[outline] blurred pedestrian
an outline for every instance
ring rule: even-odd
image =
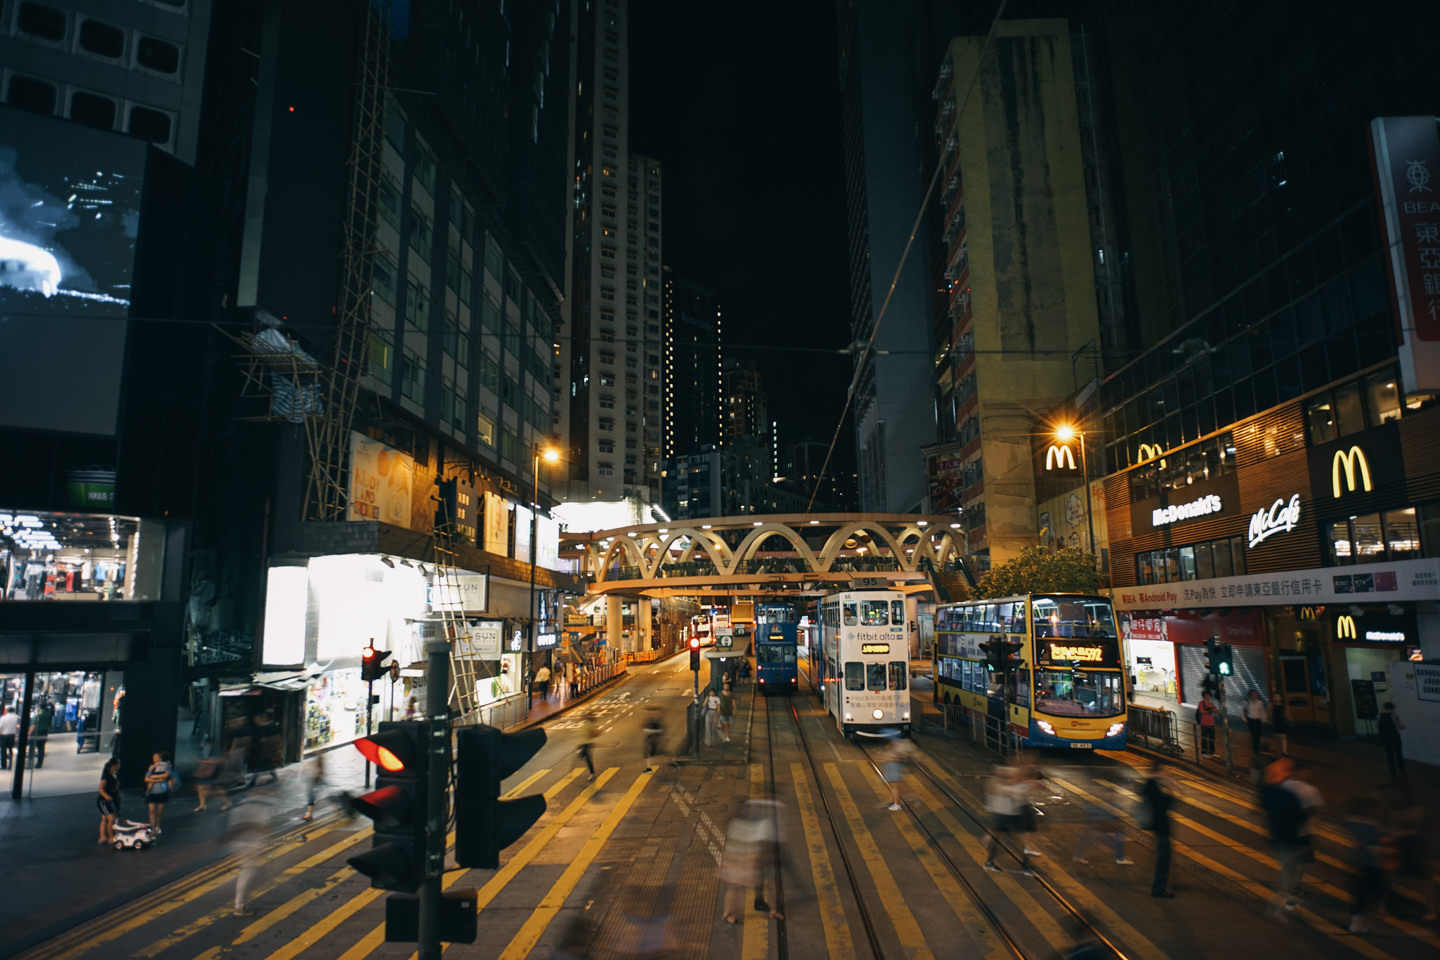
[[[1127,859],[1124,853],[1125,837],[1120,816],[1097,803],[1091,806],[1086,826],[1077,840],[1072,859],[1083,864],[1089,862],[1086,855],[1093,847],[1108,845],[1113,853],[1114,861],[1117,865],[1132,865],[1134,861]]]
[[[651,706],[647,708],[644,730],[644,757],[647,763],[646,772],[653,772],[653,759],[658,752],[660,739],[663,731],[661,711],[657,706]]]
[[[243,801],[236,805],[231,814],[230,825],[238,863],[233,913],[237,917],[252,917],[256,911],[247,907],[246,900],[262,857],[273,817],[273,801],[267,791],[256,790],[248,793]]]
[[[1202,757],[1215,757],[1216,721],[1217,708],[1213,702],[1212,696],[1208,691],[1203,694],[1201,701],[1196,707],[1196,718],[1199,725],[1201,737],[1201,746],[1200,751]]]
[[[28,734],[29,740],[29,757],[34,760],[34,769],[40,769],[44,764],[47,741],[53,726],[54,716],[54,707],[48,697],[42,700],[32,719]]]
[[[152,833],[157,838],[163,833],[161,828],[165,806],[168,801],[173,779],[173,773],[168,752],[161,751],[152,754],[152,764],[147,770],[144,780],[146,787],[145,793]]]
[[[1142,789],[1142,828],[1154,833],[1156,844],[1156,859],[1151,891],[1152,898],[1174,898],[1174,893],[1169,890],[1169,873],[1171,860],[1170,811],[1174,799],[1162,763],[1158,760],[1154,760]]]
[[[913,743],[897,730],[891,730],[888,742],[880,755],[880,765],[882,774],[890,789],[890,803],[887,809],[899,812],[902,808],[900,801],[900,786],[906,771],[906,766],[912,759],[914,750]]]
[[[732,689],[732,682],[727,680],[720,695],[719,718],[720,732],[725,743],[731,741],[731,730],[733,722],[736,704]]]
[[[1252,784],[1257,790],[1263,790],[1266,783],[1266,769],[1277,759],[1271,750],[1268,741],[1262,740],[1252,756],[1250,763],[1250,779]]]
[[[541,699],[548,700],[551,680],[551,671],[548,666],[542,663],[541,667],[536,672],[534,678],[534,683]]]
[[[99,843],[103,845],[115,843],[114,829],[120,810],[120,792],[118,780],[119,759],[113,757],[104,764],[98,790],[96,804],[101,816],[99,831]]]
[[[1399,852],[1399,872],[1405,876],[1408,886],[1419,891],[1426,909],[1422,921],[1430,924],[1437,919],[1436,883],[1428,865],[1433,861],[1435,852],[1429,817],[1424,806],[1411,798],[1402,786],[1388,792],[1384,824],[1385,831],[1393,840]]]
[[[0,707],[0,769],[9,769],[12,761],[20,720],[18,715],[14,710],[7,707]]]
[[[1283,694],[1276,693],[1272,695],[1270,708],[1273,745],[1281,756],[1288,756],[1288,741],[1289,725]]]
[[[1398,865],[1398,851],[1382,829],[1378,804],[1372,797],[1354,797],[1348,802],[1345,826],[1351,838],[1349,860],[1355,868],[1350,916],[1349,932],[1359,934],[1369,932],[1363,917],[1372,900],[1379,900],[1383,906],[1385,887],[1384,870]]]
[[[587,780],[591,781],[595,780],[595,769],[593,757],[594,744],[598,737],[598,729],[594,713],[586,713],[582,721],[582,740],[579,750],[580,755],[585,763],[589,773]]]
[[[1298,884],[1304,856],[1309,846],[1309,834],[1302,829],[1307,814],[1297,792],[1283,786],[1293,775],[1293,762],[1282,758],[1271,763],[1266,770],[1265,781],[1261,791],[1261,803],[1268,817],[1271,839],[1280,866],[1275,888],[1276,897],[1266,912],[1271,918],[1283,923],[1288,921],[1288,912],[1295,909],[1294,891]]]
[[[722,919],[729,924],[738,924],[743,914],[744,899],[748,890],[755,890],[755,909],[767,911],[770,918],[783,919],[779,911],[770,905],[765,896],[765,860],[767,853],[773,854],[773,814],[761,803],[752,800],[728,825],[725,849],[721,861],[720,880],[726,887]]]
[[[1305,849],[1297,864],[1291,893],[1298,898],[1307,898],[1311,895],[1304,886],[1304,875],[1307,868],[1315,862],[1315,826],[1319,811],[1324,806],[1324,797],[1311,781],[1311,769],[1297,761],[1293,761],[1292,774],[1281,785],[1294,793],[1299,801],[1304,815],[1300,827],[1301,832],[1306,838]]]
[[[230,805],[223,788],[217,785],[223,765],[220,759],[214,755],[214,749],[210,738],[206,737],[202,743],[201,756],[193,777],[196,789],[198,804],[194,812],[202,812],[207,810],[207,802],[210,797],[218,794],[225,802],[225,809],[228,809]]]
[[[1257,690],[1251,689],[1242,708],[1242,713],[1250,734],[1252,750],[1252,754],[1258,754],[1260,750],[1264,724],[1269,719],[1266,705]]]
[[[1018,836],[1024,832],[1021,812],[1023,801],[1020,770],[1017,766],[1005,765],[998,767],[987,786],[986,807],[994,816],[994,825],[987,842],[987,859],[983,865],[986,870],[998,872],[1002,869],[994,860],[999,848],[999,834]],[[1028,856],[1022,852],[1021,861],[1022,872],[1028,876],[1033,875]]]
[[[721,701],[717,692],[711,687],[703,703],[705,730],[705,744],[712,747],[715,743],[719,727],[719,717]]]
[[[1025,763],[1018,766],[1021,772],[1017,784],[1021,802],[1021,817],[1025,855],[1035,857],[1044,855],[1038,849],[1038,828],[1041,815],[1036,801],[1043,795],[1044,783],[1038,767],[1031,763]]]
[[[324,784],[325,772],[325,755],[321,753],[316,753],[306,771],[305,781],[307,792],[307,804],[302,820],[309,821],[313,819],[314,809]]]
[[[1386,761],[1392,780],[1400,778],[1404,771],[1403,747],[1400,732],[1406,728],[1395,710],[1394,702],[1386,702],[1378,719],[1378,734],[1385,752]]]

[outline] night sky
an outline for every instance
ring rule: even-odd
[[[658,0],[630,0],[631,150],[659,158],[664,165],[663,238],[665,263],[679,274],[717,291],[722,306],[725,355],[758,362],[774,419],[779,421],[782,444],[811,437],[829,443],[850,378],[850,359],[835,352],[849,341],[849,300],[835,18],[832,0],[744,1],[720,5]],[[847,422],[836,451],[846,464],[853,462],[853,431]]]

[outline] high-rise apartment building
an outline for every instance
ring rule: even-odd
[[[761,441],[767,440],[771,432],[771,424],[768,418],[767,404],[758,367],[753,361],[733,359],[723,360],[721,375],[722,435],[724,443],[731,444],[746,437]]]
[[[663,422],[661,370],[662,314],[661,175],[660,162],[630,152],[628,138],[628,5],[622,0],[602,0],[581,6],[577,17],[574,116],[574,187],[570,327],[555,342],[556,381],[569,386],[560,392],[556,419],[566,451],[568,478],[565,496],[571,500],[615,500],[632,496],[659,503]]]
[[[716,295],[711,291],[682,277],[665,267],[663,327],[664,358],[662,382],[665,421],[664,452],[666,459],[698,452],[705,447],[719,445],[721,433],[721,411],[722,311]]]

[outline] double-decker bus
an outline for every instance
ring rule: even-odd
[[[843,735],[898,730],[907,737],[910,733],[909,652],[904,593],[896,590],[866,590],[835,593],[820,600],[821,651],[815,666],[822,701]]]
[[[935,695],[938,702],[963,707],[968,714],[1004,722],[1023,745],[1037,747],[1124,749],[1126,742],[1126,707],[1119,640],[1111,601],[1103,597],[1077,594],[1034,594],[1025,596],[941,605],[935,610]],[[1004,671],[997,670],[997,645],[1010,647]]]

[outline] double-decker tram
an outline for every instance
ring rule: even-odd
[[[756,625],[755,648],[758,690],[763,694],[793,694],[797,687],[797,624],[793,622],[770,622]]]
[[[1126,706],[1118,635],[1111,601],[1105,597],[1075,594],[1036,595],[941,605],[935,611],[935,694],[938,702],[963,707],[970,716],[1000,719],[1024,746],[1040,747],[1124,749],[1126,742]]]
[[[909,652],[904,593],[893,590],[866,590],[835,593],[822,599],[819,606],[821,649],[815,665],[816,679],[825,708],[834,718],[840,731],[849,738],[858,732],[874,734],[897,729],[905,736],[910,735]]]

